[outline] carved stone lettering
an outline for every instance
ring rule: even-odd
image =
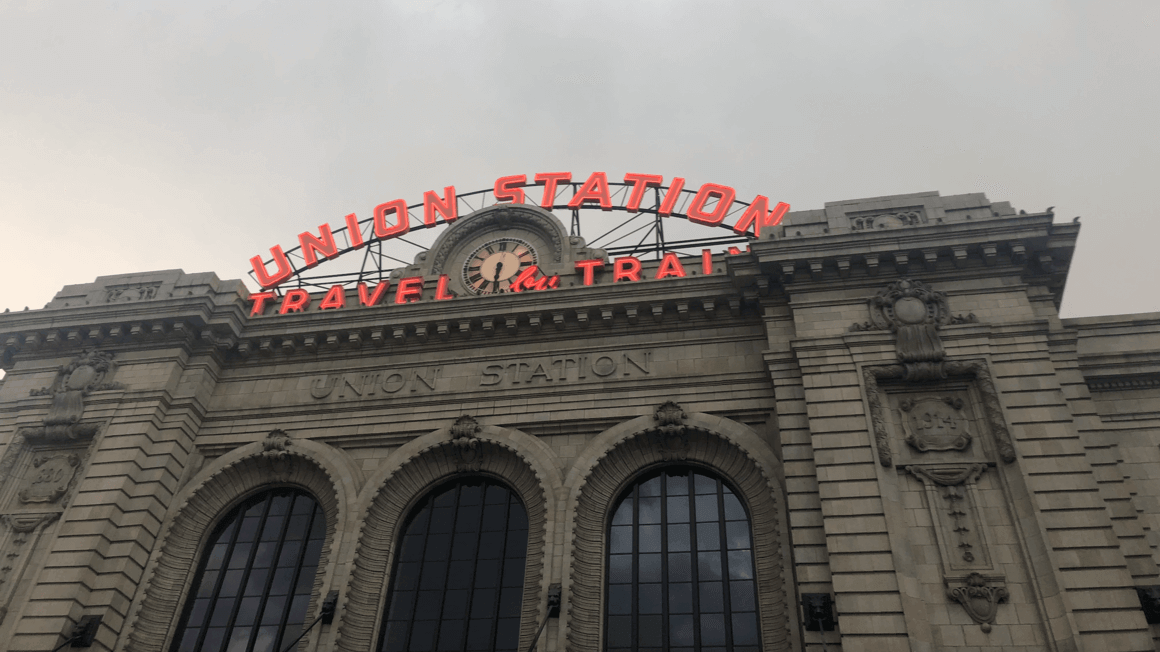
[[[65,494],[77,471],[81,459],[75,454],[62,454],[42,455],[33,459],[32,466],[26,473],[22,487],[18,494],[18,498],[23,503],[54,503]]]
[[[916,399],[906,399],[900,402],[907,443],[919,452],[952,450],[963,451],[970,446],[972,439],[968,420],[962,411],[963,402],[960,398],[927,396]]]
[[[109,287],[106,292],[106,302],[110,303],[139,301],[150,300],[156,298],[160,283],[150,284],[119,286]]]

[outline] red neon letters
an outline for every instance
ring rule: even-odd
[[[646,190],[650,187],[659,187],[663,180],[662,175],[654,175],[629,173],[624,176],[625,183],[632,184],[633,188],[625,207],[630,212],[635,212],[639,211]]]
[[[291,277],[294,271],[291,267],[289,262],[280,245],[276,245],[270,249],[277,269],[274,274],[269,274],[266,269],[265,264],[260,256],[253,256],[250,261],[259,284],[263,289],[269,289],[275,287]]]
[[[639,281],[641,277],[641,263],[638,258],[631,256],[627,256],[615,259],[614,263],[613,282],[628,281]]]
[[[592,286],[594,283],[594,270],[599,269],[603,269],[605,263],[602,259],[581,260],[575,263],[575,269],[583,271],[583,282],[585,286]]]
[[[759,237],[761,226],[771,227],[778,225],[790,208],[789,204],[780,201],[772,211],[767,213],[768,209],[768,198],[762,195],[758,195],[753,202],[749,205],[733,228],[736,233],[744,235],[752,225],[755,237]]]
[[[376,287],[373,293],[368,295],[368,286],[364,283],[359,283],[358,286],[360,305],[368,307],[376,305],[381,299],[390,285],[390,281],[381,281]]]
[[[588,179],[568,204],[568,208],[580,208],[585,201],[597,201],[602,210],[611,212],[612,208],[607,178],[605,172],[593,172]]]
[[[760,237],[762,227],[770,228],[779,225],[790,208],[789,204],[780,201],[770,211],[768,198],[759,194],[731,228],[723,224],[736,198],[733,187],[710,183],[703,184],[695,194],[685,190],[685,178],[673,177],[665,189],[663,175],[628,173],[622,179],[629,188],[623,210],[639,213],[649,188],[656,189],[661,202],[656,212],[661,216],[680,215],[680,210],[693,223],[730,228],[738,234]],[[272,272],[261,255],[250,258],[255,278],[263,290],[273,289],[302,271],[349,250],[364,247],[372,236],[365,233],[355,213],[344,215],[346,231],[345,249],[328,224],[319,225],[317,235],[309,231],[299,234],[298,241],[303,266],[296,268],[279,244],[270,248]],[[410,232],[410,214],[405,199],[396,199],[374,207],[372,222],[373,240],[383,240],[402,236]],[[605,211],[616,210],[607,173],[598,171],[591,173],[562,207],[577,209],[595,204]],[[423,228],[454,221],[458,216],[458,199],[454,186],[446,186],[441,195],[434,190],[423,194]],[[528,175],[521,174],[499,177],[492,188],[497,202],[525,203]],[[571,183],[572,172],[548,172],[534,174],[534,184],[544,186],[540,206],[550,210],[554,207],[560,183]],[[596,267],[577,267],[585,272],[586,284],[591,285]],[[665,276],[676,275],[675,267],[666,263]],[[627,279],[628,270],[620,269],[618,280]],[[411,298],[413,289],[408,289],[403,295]],[[704,263],[703,268],[711,268],[711,263]],[[393,224],[387,221],[393,212]]]
[[[545,208],[551,208],[554,201],[558,182],[562,181],[566,182],[571,180],[571,172],[557,172],[555,173],[537,173],[534,177],[536,184],[544,186],[544,193],[541,202],[541,206]]]
[[[323,224],[319,227],[319,237],[315,236],[309,232],[303,232],[298,237],[302,253],[307,268],[312,268],[318,264],[317,253],[322,254],[323,258],[328,259],[337,255],[338,250],[332,233],[329,224]]]
[[[377,238],[385,239],[405,235],[409,230],[409,216],[407,206],[404,200],[399,199],[384,203],[375,207],[373,221],[374,231]],[[396,213],[397,223],[393,226],[387,227],[385,216],[392,212]]]
[[[423,277],[409,277],[401,280],[397,289],[395,303],[400,304],[413,302],[421,300],[422,294]]]
[[[429,191],[424,194],[424,223],[429,226],[436,224],[436,212],[443,216],[444,222],[454,221],[457,217],[457,200],[454,186],[449,186],[444,188],[444,195],[442,199],[433,191]]]
[[[687,210],[688,220],[712,226],[716,226],[723,221],[735,198],[735,190],[730,187],[716,184],[706,183],[699,190]],[[713,196],[718,199],[711,212],[705,212],[705,205]]]
[[[503,177],[497,179],[493,188],[493,192],[497,201],[510,201],[513,203],[525,203],[525,194],[521,187],[526,185],[527,175],[514,175]]]

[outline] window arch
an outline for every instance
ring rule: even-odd
[[[413,508],[405,523],[393,567],[378,648],[380,652],[474,651],[478,650],[514,652],[518,648],[528,542],[528,516],[519,495],[497,482],[478,477],[457,480],[435,488]]]
[[[301,633],[311,596],[316,571],[326,534],[326,518],[317,501],[307,492],[292,488],[279,488],[257,494],[232,509],[216,526],[207,543],[171,646],[171,652],[278,652]]]
[[[751,523],[746,508],[733,490],[718,477],[703,470],[685,466],[668,467],[640,477],[620,495],[609,514],[604,647],[610,652],[638,652],[667,650],[674,652],[756,652],[760,649]]]

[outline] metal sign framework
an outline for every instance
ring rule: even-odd
[[[668,186],[651,186],[654,201],[651,207],[640,206],[639,210],[631,211],[626,207],[633,183],[610,182],[612,210],[633,214],[586,244],[591,247],[604,249],[610,257],[654,254],[658,260],[666,253],[694,250],[747,243],[755,238],[750,234],[676,240],[667,240],[660,208]],[[346,225],[334,230],[335,242],[343,245],[335,257],[360,248],[365,249],[359,270],[326,274],[310,274],[299,245],[284,252],[294,271],[291,276],[281,287],[326,290],[338,284],[351,289],[359,283],[375,284],[388,279],[394,268],[413,264],[382,251],[385,242],[400,241],[416,248],[417,252],[427,251],[426,247],[402,237],[396,237],[388,241],[371,240],[361,245],[353,245]],[[580,211],[604,211],[595,205],[583,204],[581,208],[571,208],[566,204],[584,185],[583,181],[559,181],[551,206],[541,206],[546,209],[565,209],[571,212],[570,236],[581,236]],[[495,201],[493,188],[456,194],[457,211],[463,216],[502,202]],[[686,209],[697,193],[697,189],[681,188],[680,196],[668,217],[687,218]],[[415,220],[417,208],[419,220],[413,221],[410,230],[415,231],[438,226],[443,223],[427,224],[421,219],[424,202],[408,205],[408,219]],[[717,227],[731,230],[731,219],[749,207],[749,202],[734,199],[729,211]],[[643,232],[636,244],[616,244]],[[358,221],[360,231],[373,223],[373,217]],[[252,269],[248,274],[259,285]],[[640,220],[651,215],[653,220]],[[635,225],[635,229],[620,232]]]

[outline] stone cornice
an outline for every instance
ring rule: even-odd
[[[1059,303],[1080,225],[1071,223],[1054,224],[1050,212],[955,223],[937,223],[887,230],[814,234],[763,238],[752,242],[750,248],[756,264],[743,269],[743,264],[730,262],[730,267],[740,274],[768,274],[786,287],[860,276],[876,276],[882,273],[903,275],[952,269],[989,268],[999,265],[1016,265],[1023,275],[1037,278],[1049,287]],[[793,232],[792,227],[786,227],[786,234]]]
[[[335,310],[285,315],[246,316],[242,298],[224,305],[185,300],[139,302],[131,312],[88,307],[64,308],[17,313],[21,318],[0,320],[0,351],[7,366],[16,354],[41,355],[84,347],[119,348],[151,348],[181,344],[193,351],[208,352],[222,359],[262,354],[327,351],[404,343],[409,344],[492,335],[498,331],[513,334],[601,326],[676,323],[696,315],[702,318],[737,317],[752,308],[769,287],[768,278],[738,280],[726,274],[562,289],[496,297],[462,297],[447,301],[427,300],[409,304],[365,308],[356,306]],[[116,317],[115,321],[92,318],[95,309],[102,318]]]

